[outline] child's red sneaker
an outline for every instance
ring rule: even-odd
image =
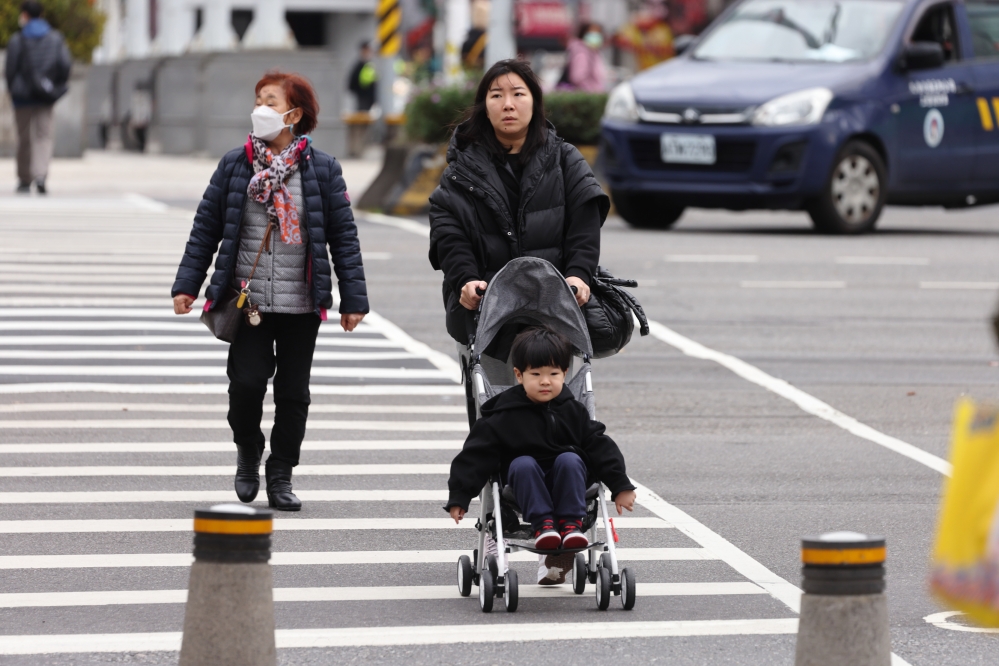
[[[582,531],[581,520],[560,520],[559,523],[561,538],[562,548],[569,549],[585,548],[589,546],[589,542],[587,537]]]
[[[555,550],[559,548],[562,543],[559,533],[555,531],[554,521],[551,519],[543,519],[538,525],[534,532],[534,548],[541,550]]]

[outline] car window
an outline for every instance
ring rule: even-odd
[[[728,60],[810,61],[841,62],[866,60],[882,50],[904,5],[896,0],[749,0],[739,5],[703,39],[693,54],[697,59]]]
[[[974,2],[965,4],[972,35],[972,49],[975,57],[994,58],[999,57],[999,3]]]
[[[936,42],[942,46],[945,62],[951,62],[958,59],[957,39],[952,4],[945,3],[928,8],[924,13],[912,34],[909,42]]]

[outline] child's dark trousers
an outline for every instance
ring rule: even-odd
[[[537,530],[541,520],[546,518],[578,520],[584,517],[586,511],[585,500],[587,469],[583,460],[575,453],[567,452],[559,455],[547,470],[532,456],[520,456],[510,463],[507,476],[525,520],[531,523],[533,529]]]

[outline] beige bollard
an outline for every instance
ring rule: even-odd
[[[275,666],[276,658],[272,576],[269,564],[272,528],[272,512],[267,509],[255,509],[245,505],[228,504],[195,511],[194,562],[191,569],[179,666]]]
[[[891,651],[884,569],[886,546],[884,538],[868,536],[853,532],[836,532],[802,540],[803,586],[796,650],[795,666],[891,666]]]

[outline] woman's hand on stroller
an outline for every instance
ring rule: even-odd
[[[576,288],[575,295],[578,305],[581,307],[587,303],[590,297],[590,287],[581,279],[575,276],[571,276],[565,279],[569,285]]]
[[[483,291],[488,287],[485,281],[475,280],[477,281],[470,281],[464,285],[461,291],[460,304],[468,310],[476,310],[481,302],[482,296],[478,291]]]
[[[462,520],[466,512],[465,510],[458,506],[452,506],[449,511],[452,518],[457,524]]]
[[[622,516],[623,509],[627,509],[629,512],[633,511],[634,503],[636,499],[636,494],[634,490],[628,490],[619,492],[613,499],[618,514]]]

